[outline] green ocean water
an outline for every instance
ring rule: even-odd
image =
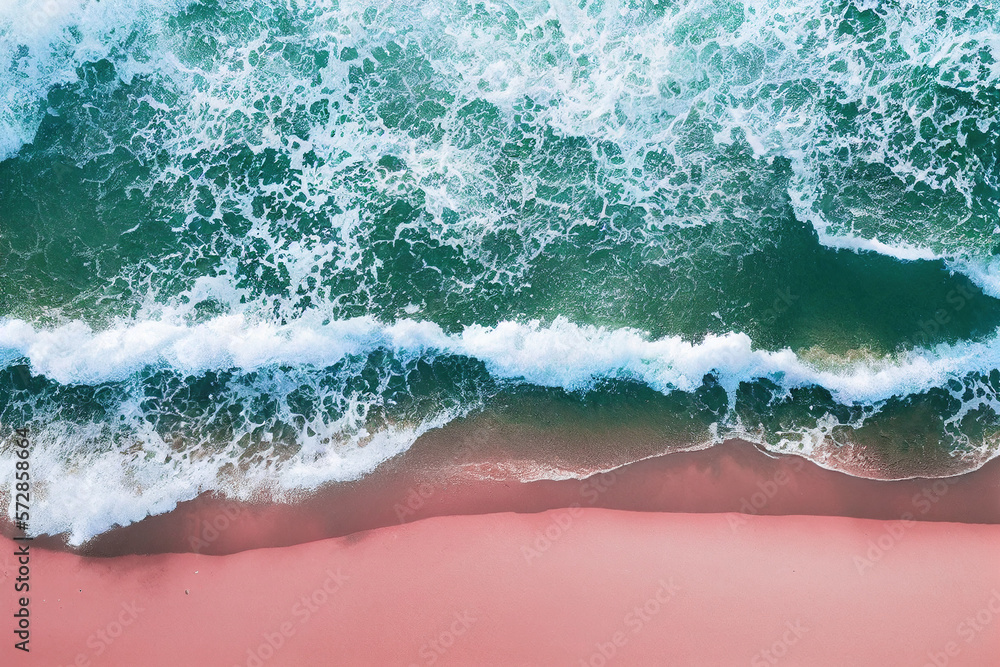
[[[48,531],[70,531],[76,541],[211,489],[243,496],[258,488],[302,489],[366,474],[432,428],[484,412],[549,429],[564,423],[642,423],[683,447],[741,437],[828,462],[849,451],[874,475],[895,477],[971,468],[996,455],[1000,405],[1000,236],[997,130],[1000,23],[994,3],[906,2],[384,3],[272,0],[238,2],[18,0],[0,12],[0,430],[30,425],[45,471],[66,481],[43,497]],[[1,450],[0,470],[13,469],[13,451]]]

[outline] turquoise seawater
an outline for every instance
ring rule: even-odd
[[[973,467],[997,454],[1000,431],[1000,120],[1000,18],[997,3],[942,2],[413,2],[109,0],[11,0],[0,12],[0,430],[31,427],[38,470],[60,482],[40,491],[41,531],[70,531],[75,541],[208,490],[302,489],[366,474],[430,429],[481,413],[551,414],[641,422],[682,447],[738,436],[828,462],[847,451],[882,476]],[[13,450],[0,449],[0,473],[13,471]]]

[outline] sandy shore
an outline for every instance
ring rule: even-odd
[[[31,554],[31,655],[15,655],[9,629],[2,650],[2,664],[60,665],[258,665],[594,665],[996,665],[1000,647],[1000,526],[819,517],[776,517],[642,513],[587,508],[528,515],[506,514],[443,517],[290,547],[255,550],[227,556],[173,554],[95,559],[36,549]],[[4,566],[6,590],[16,567],[8,554]],[[4,538],[3,551],[10,555],[15,545]]]

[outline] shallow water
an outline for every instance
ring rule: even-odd
[[[296,490],[364,475],[432,429],[464,416],[515,410],[522,420],[655,423],[681,448],[739,436],[855,470],[889,460],[893,477],[973,468],[997,454],[1000,379],[1000,265],[995,261],[999,178],[996,148],[1000,31],[995,5],[946,3],[458,3],[242,2],[19,0],[0,8],[0,389],[0,428],[31,427],[38,475],[60,482],[39,489],[38,530],[88,536],[212,489],[247,498],[257,489]],[[13,469],[12,450],[0,450],[0,472]]]

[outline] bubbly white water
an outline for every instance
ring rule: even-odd
[[[274,365],[321,368],[333,365],[346,356],[368,354],[381,347],[404,359],[434,353],[479,358],[495,377],[572,390],[587,389],[603,378],[634,379],[661,391],[697,389],[706,374],[715,373],[724,387],[733,390],[740,383],[765,377],[787,388],[817,385],[826,388],[838,402],[873,404],[891,397],[919,393],[973,373],[983,373],[1000,367],[1000,331],[986,340],[912,350],[899,357],[844,362],[834,370],[817,368],[788,349],[774,351],[755,349],[746,333],[710,334],[696,344],[675,336],[652,339],[642,331],[577,325],[561,317],[546,326],[537,322],[504,322],[492,327],[471,324],[458,334],[448,334],[435,323],[404,319],[386,326],[368,317],[322,323],[305,319],[281,325],[270,322],[252,323],[240,314],[223,316],[195,325],[150,321],[130,322],[97,331],[78,321],[52,329],[38,329],[20,320],[0,322],[0,358],[8,364],[24,357],[35,372],[64,384],[95,384],[124,379],[146,366],[167,367],[193,375],[215,370],[253,370]]]
[[[741,199],[759,168],[786,159],[794,172],[787,193],[797,220],[814,228],[822,245],[890,256],[902,261],[942,260],[1000,298],[1000,266],[988,256],[996,210],[964,210],[977,186],[997,187],[994,165],[978,151],[962,151],[971,131],[996,132],[989,96],[1000,75],[1000,40],[994,7],[937,2],[827,4],[786,0],[752,3],[694,0],[655,10],[620,3],[516,2],[469,6],[453,3],[258,0],[223,4],[227,18],[204,28],[204,45],[176,20],[192,3],[180,0],[0,0],[0,160],[12,156],[34,139],[52,89],[76,81],[80,65],[108,58],[122,82],[148,75],[164,94],[145,99],[163,126],[131,128],[170,158],[150,179],[190,197],[175,204],[191,225],[203,189],[216,202],[210,220],[235,210],[253,223],[232,245],[261,241],[265,263],[287,271],[292,289],[302,286],[316,268],[378,279],[378,262],[366,265],[362,250],[372,244],[359,200],[369,194],[412,200],[419,191],[429,239],[485,266],[474,281],[518,284],[529,263],[575,226],[597,224],[566,203],[554,202],[551,215],[524,220],[516,205],[546,198],[533,174],[516,176],[516,196],[500,191],[494,162],[518,122],[539,148],[528,157],[540,164],[563,157],[545,143],[579,138],[595,169],[566,178],[647,213],[638,230],[602,219],[611,231],[661,250],[667,261],[690,262],[677,230],[716,226],[725,245],[739,246],[759,211]],[[218,271],[215,278],[195,277],[183,297],[216,299],[232,312],[194,325],[179,317],[137,317],[97,330],[78,320],[48,328],[18,318],[0,321],[0,357],[7,365],[25,359],[34,371],[66,386],[124,382],[146,368],[165,368],[192,375],[231,369],[246,373],[278,367],[320,368],[383,348],[403,359],[450,354],[478,359],[495,378],[579,391],[607,378],[632,378],[662,391],[694,389],[712,372],[732,396],[739,383],[765,377],[785,389],[821,385],[841,403],[870,406],[1000,368],[1000,335],[887,357],[817,364],[786,350],[758,350],[746,333],[735,331],[694,342],[679,336],[653,338],[638,329],[586,327],[558,317],[550,324],[510,320],[488,327],[473,324],[451,334],[432,322],[295,316],[282,323],[257,317],[272,304],[239,305],[263,297],[238,290]],[[252,469],[246,486],[226,487],[218,472],[241,455],[236,446],[200,459],[178,457],[145,420],[137,397],[101,424],[75,423],[52,414],[34,452],[39,478],[60,481],[39,490],[37,531],[70,531],[73,543],[211,488],[244,495],[261,485],[294,490],[362,475],[471,406],[443,409],[414,424],[394,424],[374,434],[357,433],[355,397],[340,392],[335,398],[351,407],[337,424],[310,423],[303,429],[302,450],[276,470]],[[451,98],[432,133],[387,126],[377,94],[392,82],[351,94],[351,64],[338,59],[340,49],[355,48],[364,59],[391,45],[406,47],[395,92],[408,107]],[[258,182],[217,184],[204,176],[189,188],[185,159],[222,167],[234,142],[287,157],[299,176],[283,187]],[[301,218],[339,207],[324,233],[287,239],[287,229],[254,210],[254,200],[269,197]],[[297,110],[322,101],[338,104],[338,112],[293,139],[279,125]],[[847,10],[873,10],[885,24],[883,46],[839,29]],[[500,262],[483,251],[484,238],[499,227],[525,239],[515,258]],[[329,61],[317,72],[297,72],[283,56],[283,47],[329,49]],[[129,425],[142,450],[81,449],[73,443],[109,441],[115,419]],[[867,204],[853,207],[842,190],[854,171],[874,164],[887,172],[876,183],[862,178]],[[500,115],[496,137],[462,119],[459,111],[482,100]],[[355,188],[349,178],[388,154],[406,164],[405,176],[377,175]],[[234,273],[212,244],[197,237],[178,252]],[[342,427],[354,429],[348,447],[324,446]],[[322,284],[307,295],[325,307],[342,296],[322,293]],[[963,414],[992,400],[987,392],[964,402]],[[86,163],[104,151],[85,146],[72,159]],[[924,203],[907,209],[898,200],[919,190]],[[730,172],[728,148],[750,149]],[[840,118],[835,106],[856,106],[857,121]],[[278,295],[281,315],[297,312],[291,298]],[[689,199],[723,203],[698,210],[681,205]],[[2,455],[0,474],[9,479],[14,461]],[[952,97],[964,95],[976,103],[951,109]],[[663,173],[645,167],[653,154],[663,160]],[[310,151],[323,158],[323,166],[304,166]],[[934,86],[910,84],[917,75],[932,78]],[[455,277],[451,290],[461,295],[468,285]]]
[[[115,2],[91,0],[1,0],[0,5],[0,72],[0,161],[9,158],[33,139],[42,117],[46,112],[44,98],[52,87],[78,80],[77,66],[114,56],[133,31],[140,30],[148,31],[148,39],[153,40],[163,18],[191,4],[191,0],[120,0]],[[151,72],[150,62],[128,55],[118,59],[120,77],[127,82],[133,75]]]
[[[236,136],[258,152],[273,148],[298,164],[310,149],[327,158],[325,167],[303,169],[301,183],[280,197],[289,203],[304,195],[304,213],[335,203],[349,211],[356,193],[338,183],[351,165],[370,164],[386,153],[400,156],[416,182],[381,184],[389,192],[420,186],[439,238],[474,254],[483,234],[502,214],[502,199],[484,159],[496,146],[463,145],[460,106],[476,99],[495,105],[506,122],[518,114],[562,137],[582,137],[593,147],[604,141],[617,147],[618,158],[596,152],[600,181],[617,185],[624,203],[647,209],[649,242],[670,245],[673,241],[656,232],[664,227],[726,222],[709,210],[697,215],[681,212],[684,197],[728,197],[714,165],[722,148],[745,141],[759,162],[788,158],[795,174],[789,193],[798,218],[816,228],[822,244],[910,259],[946,258],[989,291],[995,274],[981,252],[994,226],[983,211],[955,221],[953,207],[970,200],[977,183],[996,186],[989,163],[963,148],[970,129],[990,131],[995,121],[986,104],[945,111],[952,93],[979,98],[995,88],[1000,71],[1000,26],[992,3],[976,5],[918,0],[891,6],[874,2],[849,3],[843,7],[789,0],[752,3],[694,0],[659,9],[618,3],[515,2],[486,6],[480,16],[448,3],[398,3],[382,6],[354,2],[253,0],[236,35],[215,34],[217,56],[206,64],[191,55],[187,36],[169,22],[192,4],[187,0],[5,0],[0,9],[0,160],[30,141],[45,111],[44,96],[55,86],[77,80],[76,67],[108,57],[124,82],[139,74],[154,76],[176,97],[164,148],[180,160],[224,148]],[[334,56],[348,46],[368,56],[390,43],[416,45],[415,63],[428,63],[427,84],[456,100],[440,122],[445,139],[432,141],[383,125],[360,100],[347,97],[349,66]],[[847,172],[864,165],[882,165],[896,182],[875,184],[869,209],[832,213],[820,204],[825,196],[837,204]],[[283,112],[321,100],[336,100],[352,120],[311,127],[306,140],[290,142],[274,125]],[[334,50],[316,85],[263,48],[269,42]],[[677,174],[695,168],[707,174],[703,184],[674,188],[642,169],[651,150],[663,154]],[[884,25],[883,43],[838,30],[848,8],[876,13]],[[918,183],[939,198],[910,211],[896,207],[897,191],[912,191]],[[234,192],[207,184],[216,200],[244,209],[258,192]],[[276,34],[266,18],[278,13],[299,22],[295,34]],[[348,262],[357,230],[346,225],[336,261]],[[857,107],[858,118],[849,124],[827,108],[831,101]],[[538,253],[554,229],[528,228],[518,231],[537,240],[529,252]],[[263,125],[246,124],[272,94],[282,99],[277,109],[265,109]],[[909,79],[924,70],[941,92],[928,93]],[[702,125],[713,135],[710,145],[698,145],[691,128]],[[157,176],[168,183],[182,176],[173,166]],[[729,216],[753,218],[734,200]],[[920,139],[922,126],[935,125],[935,140]],[[529,116],[518,107],[527,98],[539,105]],[[457,224],[442,217],[446,209],[460,213]]]

